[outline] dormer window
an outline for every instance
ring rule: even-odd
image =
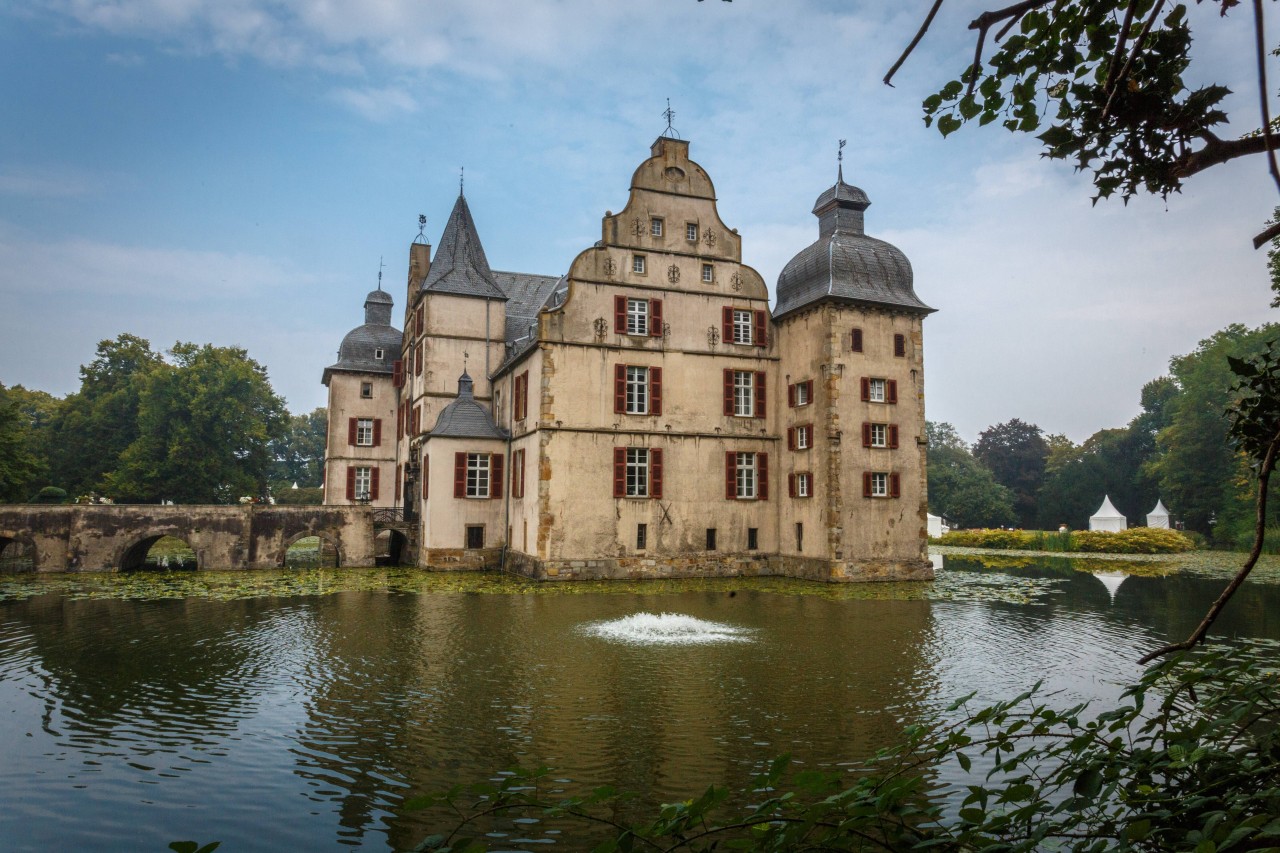
[[[385,354],[383,348],[376,348],[374,352],[374,356],[376,360],[383,360]]]

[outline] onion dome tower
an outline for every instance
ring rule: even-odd
[[[338,351],[338,361],[324,370],[323,384],[328,385],[333,371],[385,374],[392,374],[395,360],[399,358],[403,334],[392,326],[393,299],[390,294],[380,289],[368,293],[364,305],[365,315],[364,324],[353,329],[343,338]]]

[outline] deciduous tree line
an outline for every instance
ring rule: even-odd
[[[178,343],[164,355],[153,351],[149,342],[128,333],[100,343],[93,361],[81,368],[81,389],[63,398],[17,386],[0,386],[0,502],[58,501],[94,493],[123,502],[233,503],[245,495],[260,497],[298,485],[305,488],[321,485],[327,415],[323,409],[292,417],[271,386],[266,370],[241,348]]]
[[[1269,341],[1280,337],[1280,325],[1269,324],[1253,329],[1233,324],[1201,342],[1193,352],[1171,359],[1169,375],[1149,381],[1141,390],[1141,412],[1125,426],[1100,430],[1079,445],[1017,418],[986,429],[970,449],[949,423],[928,423],[929,453],[928,480],[930,510],[963,527],[1016,525],[1026,528],[1055,529],[1061,524],[1083,530],[1106,494],[1133,525],[1142,523],[1159,498],[1188,529],[1209,536],[1221,544],[1243,546],[1251,542],[1254,510],[1254,479],[1247,457],[1229,442],[1226,411],[1232,378],[1228,358],[1250,358],[1262,352]],[[1273,500],[1271,524],[1280,523]]]

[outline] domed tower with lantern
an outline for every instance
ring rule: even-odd
[[[787,402],[779,428],[787,433],[780,474],[786,478],[788,493],[780,521],[780,557],[786,574],[829,580],[927,579],[933,576],[927,553],[926,449],[923,380],[923,319],[934,311],[915,295],[911,263],[897,247],[865,234],[864,218],[871,201],[862,189],[844,182],[841,167],[836,184],[819,196],[812,211],[819,221],[819,238],[790,260],[778,278],[773,320]]]

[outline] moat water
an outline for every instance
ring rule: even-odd
[[[976,689],[980,700],[1010,697],[1042,679],[1064,702],[1113,698],[1138,672],[1137,657],[1168,639],[1186,636],[1221,589],[1228,565],[1095,564],[1018,557],[991,568],[953,554],[935,583],[841,587],[777,580],[535,585],[507,578],[380,570],[70,576],[0,575],[0,844],[6,852],[63,849],[164,851],[171,840],[222,841],[222,850],[407,849],[444,826],[440,813],[402,811],[406,797],[489,778],[513,766],[551,765],[566,788],[610,784],[639,794],[635,807],[694,795],[714,781],[747,796],[753,775],[784,751],[808,767],[838,768],[893,742],[904,725],[939,720],[951,699]],[[1228,607],[1216,634],[1280,639],[1280,568],[1273,559]],[[534,822],[493,827],[494,850],[581,849],[561,827]]]

